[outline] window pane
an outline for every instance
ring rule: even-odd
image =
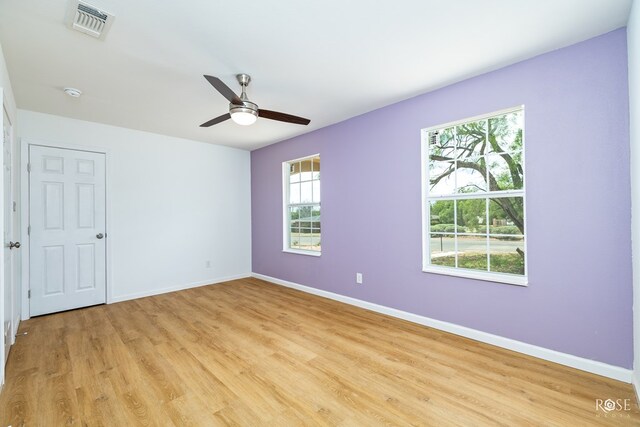
[[[300,162],[301,172],[301,180],[303,181],[307,181],[312,179],[312,161],[310,160],[305,160]]]
[[[489,119],[489,152],[510,152],[522,150],[524,119],[522,110],[499,116]]]
[[[300,241],[301,237],[299,233],[292,233],[290,236],[290,247],[293,248],[299,248],[300,244]]]
[[[294,184],[290,184],[289,201],[291,204],[295,204],[300,203],[300,183],[296,183]]]
[[[312,245],[312,240],[310,235],[308,234],[301,234],[300,237],[300,249],[309,250],[311,249]]]
[[[455,187],[454,162],[447,162],[432,160],[429,161],[429,195],[439,195],[454,194]]]
[[[516,235],[524,234],[524,222],[523,197],[504,197],[502,198],[491,198],[489,204],[489,234],[497,234]]]
[[[313,195],[312,200],[314,203],[318,203],[321,201],[320,196],[321,192],[320,191],[320,181],[313,181],[313,185],[312,183],[313,189]]]
[[[313,228],[312,228],[311,232],[312,242],[312,250],[321,251],[321,210],[319,205],[317,205],[312,207],[312,212],[311,212],[313,220],[311,224]]]
[[[311,249],[314,250],[318,250],[319,252],[321,245],[321,234],[319,230],[315,229],[314,229],[310,235],[311,239]]]
[[[311,180],[306,182],[302,182],[301,185],[301,195],[300,202],[303,203],[310,203],[313,201],[312,196],[312,184]]]
[[[489,242],[490,254],[490,271],[494,272],[509,273],[513,274],[524,275],[525,256],[524,249],[524,237],[520,235],[516,236],[490,236]]]
[[[321,228],[321,216],[320,205],[315,205],[317,206],[313,206],[311,214],[312,220],[311,225],[313,229],[319,231]],[[313,231],[314,233],[317,231]]]
[[[470,158],[461,161],[457,161],[457,193],[474,193],[486,191],[487,187],[486,182],[486,162],[484,157],[474,159]]]
[[[299,221],[302,222],[307,222],[311,221],[313,207],[311,206],[303,206],[299,207]]]
[[[299,162],[295,162],[293,163],[289,163],[289,181],[290,183],[299,182],[300,180],[300,166]]]
[[[442,157],[453,158],[455,154],[455,142],[453,136],[453,128],[449,128],[442,130],[429,132],[429,149],[430,155],[437,158]]]
[[[435,232],[444,232],[451,233],[455,232],[454,209],[454,200],[439,200],[430,202],[430,216],[431,224],[430,231]]]
[[[523,189],[523,179],[522,156],[521,152],[515,153],[492,154],[487,157],[487,162],[489,166],[490,182],[493,187],[489,188],[492,191]]]
[[[289,207],[289,216],[292,228],[294,225],[295,227],[297,223],[297,219],[299,218],[299,208],[297,207]]]
[[[312,179],[317,180],[321,179],[320,178],[320,157],[314,157],[312,160],[312,171],[313,169]]]
[[[457,235],[458,249],[458,267],[461,268],[483,271],[487,271],[487,239],[485,235]]]
[[[299,218],[299,207],[289,207],[289,216],[290,224],[289,231],[290,229],[289,238],[289,247],[294,248],[298,246],[299,242],[299,232],[300,230],[298,218]]]
[[[484,154],[486,149],[486,130],[487,124],[485,119],[480,121],[472,122],[462,125],[456,126],[457,158],[476,157]]]
[[[486,199],[482,198],[483,199],[477,199],[457,200],[457,233],[486,233]]]
[[[431,264],[443,266],[455,267],[455,239],[453,235],[435,234],[431,234],[430,241],[430,256]]]

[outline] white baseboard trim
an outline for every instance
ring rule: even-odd
[[[631,370],[588,359],[537,346],[451,323],[434,319],[338,294],[252,272],[251,276],[260,279],[276,284],[334,300],[422,325],[507,349],[570,367],[629,383],[635,382],[633,374]],[[637,384],[635,389],[640,390]]]
[[[140,292],[117,296],[112,296],[110,300],[106,303],[114,303],[157,295],[172,292],[219,283],[234,280],[251,277],[250,273],[224,277],[201,281],[180,285]]]
[[[633,370],[632,373],[632,382],[634,389],[636,398],[636,402],[640,408],[640,374],[637,370]]]
[[[18,315],[14,320],[14,322],[12,326],[12,336],[11,345],[15,344],[16,339],[16,335],[19,329],[20,319],[20,315]]]

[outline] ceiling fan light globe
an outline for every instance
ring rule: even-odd
[[[241,111],[231,111],[231,119],[236,123],[240,125],[246,126],[251,125],[256,122],[257,118],[257,113],[249,109],[237,109]]]

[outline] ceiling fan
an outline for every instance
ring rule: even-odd
[[[246,94],[246,89],[252,78],[246,74],[239,74],[235,76],[242,88],[242,92],[239,97],[223,82],[219,78],[207,75],[203,75],[211,85],[230,102],[229,107],[229,112],[218,117],[212,119],[200,125],[200,127],[208,127],[225,121],[231,119],[236,123],[242,125],[250,125],[254,123],[258,117],[290,123],[305,125],[310,123],[309,119],[304,118],[284,113],[269,110],[259,109],[257,104],[250,102]]]

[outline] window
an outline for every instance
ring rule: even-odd
[[[519,107],[484,116],[422,130],[423,200],[423,271],[522,285],[526,285],[524,137],[524,107]]]
[[[321,237],[320,158],[319,154],[283,163],[284,227],[284,251],[312,255],[321,255]]]

